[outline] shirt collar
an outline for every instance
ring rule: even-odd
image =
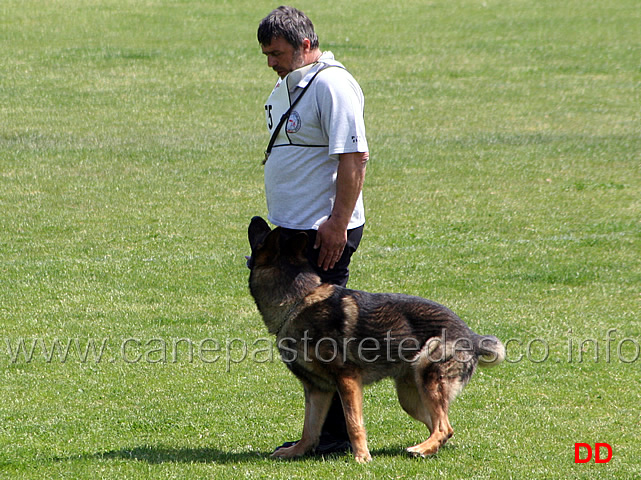
[[[289,73],[285,78],[289,91],[292,92],[297,88],[305,88],[315,74],[322,65],[325,64],[342,67],[341,63],[336,61],[332,52],[330,51],[324,51],[318,61],[318,62],[313,63],[302,67]]]

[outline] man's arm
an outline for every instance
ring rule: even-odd
[[[339,162],[336,183],[336,198],[331,217],[319,226],[314,248],[320,248],[318,266],[326,270],[331,269],[341,257],[347,241],[347,228],[363,186],[367,162],[369,158],[369,152],[356,152],[339,155]]]

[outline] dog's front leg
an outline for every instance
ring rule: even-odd
[[[272,455],[272,457],[283,458],[292,458],[302,456],[310,452],[317,446],[319,439],[322,427],[330,407],[335,392],[328,392],[319,390],[310,385],[305,385],[305,416],[302,436],[300,440],[290,447],[277,449]]]
[[[368,449],[366,432],[364,424],[363,409],[363,395],[362,382],[360,376],[356,375],[354,376],[347,376],[338,378],[338,389],[343,407],[349,437],[352,445],[354,456],[357,462],[364,463],[371,461],[371,456]]]

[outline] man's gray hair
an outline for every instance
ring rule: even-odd
[[[307,38],[311,41],[311,48],[315,49],[319,47],[319,42],[312,21],[301,11],[293,7],[287,6],[281,6],[274,10],[260,22],[258,30],[258,40],[261,45],[267,45],[271,44],[272,40],[279,37],[284,39],[296,49],[300,47],[304,39]]]

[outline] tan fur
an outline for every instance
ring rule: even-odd
[[[345,315],[345,338],[351,338],[353,334],[356,325],[358,321],[359,310],[358,306],[356,302],[353,298],[349,297],[342,298],[342,308]]]
[[[309,294],[305,296],[304,301],[305,306],[309,306],[315,303],[321,302],[329,298],[333,294],[334,290],[334,285],[328,284],[322,284],[316,288]]]
[[[352,446],[354,456],[357,462],[362,463],[371,461],[371,456],[367,446],[367,438],[364,421],[363,410],[363,397],[362,382],[358,374],[356,373],[352,375],[339,376],[338,381],[338,390],[343,406],[346,421],[347,429]]]

